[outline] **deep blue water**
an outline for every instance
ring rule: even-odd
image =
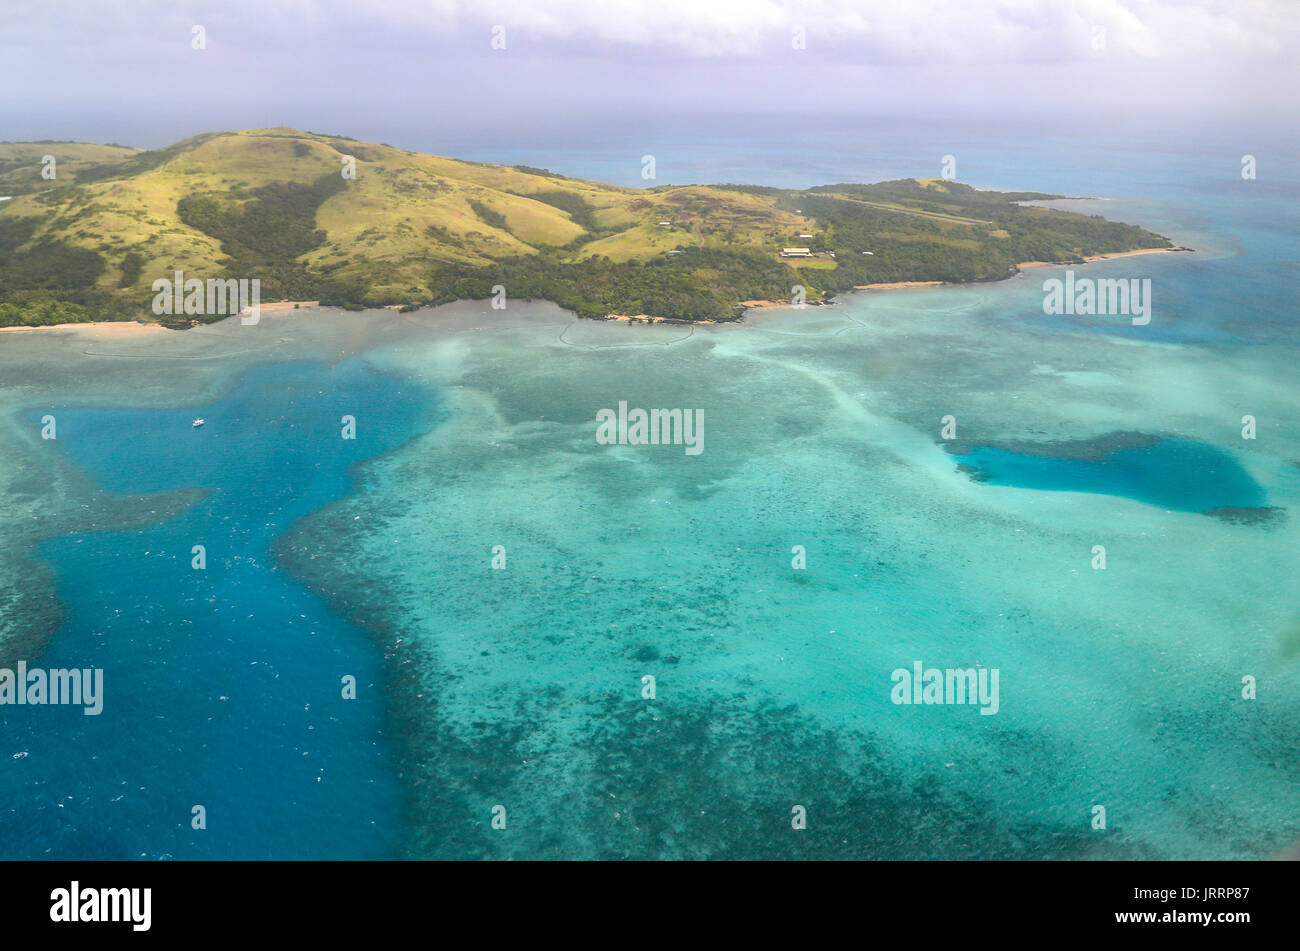
[[[1094,460],[1022,453],[995,447],[975,447],[970,453],[958,457],[962,463],[977,470],[982,481],[1038,490],[1084,492],[1119,496],[1176,511],[1203,512],[1224,507],[1254,507],[1266,504],[1263,490],[1231,456],[1213,445],[1181,438],[1163,438],[1147,445],[1117,449]]]
[[[200,487],[208,495],[177,518],[144,529],[57,537],[40,552],[56,567],[68,620],[33,667],[104,667],[104,713],[86,717],[79,707],[2,706],[0,719],[8,750],[28,753],[0,768],[0,854],[1,858],[381,857],[390,853],[398,823],[398,791],[382,717],[380,652],[366,636],[276,567],[269,546],[292,522],[349,492],[354,464],[393,449],[429,427],[438,407],[432,392],[375,372],[356,358],[339,364],[287,363],[252,369],[222,400],[207,406],[165,410],[57,408],[58,445],[112,493],[144,493]],[[191,809],[206,806],[207,830],[191,829]],[[355,675],[358,699],[343,700],[341,678]],[[356,418],[356,440],[341,438],[343,414]],[[206,546],[207,570],[191,567],[194,545]],[[192,430],[191,420],[201,415],[208,424]]]

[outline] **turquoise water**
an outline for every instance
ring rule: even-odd
[[[958,162],[978,183],[1120,196],[1096,212],[1158,229],[1198,252],[1087,264],[1088,275],[1153,279],[1150,326],[1044,316],[1041,283],[1062,270],[1044,267],[999,284],[851,295],[834,307],[752,312],[742,326],[650,327],[579,321],[550,304],[460,304],[416,314],[305,312],[138,342],[14,334],[0,341],[0,446],[12,464],[0,470],[0,620],[31,661],[106,668],[106,712],[0,707],[0,854],[11,856],[449,857],[1258,858],[1300,841],[1300,575],[1296,571],[1300,422],[1293,282],[1300,243],[1285,217],[1299,190],[1276,161],[1254,191],[1242,191],[1233,156],[1171,147],[1141,151],[1081,140],[959,143]],[[704,410],[706,451],[597,444],[595,413],[619,403]],[[891,672],[913,665],[999,669],[1000,708],[893,705]],[[815,180],[934,172],[900,147],[873,154],[862,135],[799,146]],[[790,182],[790,154],[705,142],[693,156],[708,177]],[[1265,522],[1205,517],[1205,510],[1262,506],[1276,514]],[[966,455],[945,452],[941,420],[952,415]],[[56,444],[33,436],[47,411],[60,420]],[[584,175],[582,168],[517,154],[512,159]],[[208,830],[188,828],[193,804],[208,805]],[[189,569],[192,545],[208,545],[207,571]],[[357,441],[339,439],[341,415],[356,415]],[[339,679],[356,675],[359,699],[342,700]],[[1154,434],[1138,444],[1108,445],[1115,434]],[[1257,418],[1257,439],[1241,439],[1244,414]],[[807,829],[791,828],[793,806],[807,808]]]
[[[960,457],[962,464],[971,467],[979,480],[1038,490],[1100,493],[1121,496],[1177,511],[1204,512],[1226,507],[1250,508],[1264,505],[1264,491],[1232,456],[1214,446],[1187,439],[1159,438],[1146,445],[1107,451],[1094,460],[1010,451],[995,447],[976,447]]]
[[[56,408],[58,444],[111,493],[156,493],[179,489],[202,489],[203,497],[179,517],[139,530],[82,534],[54,539],[40,553],[56,567],[67,617],[40,664],[104,668],[106,698],[103,714],[87,717],[77,708],[4,707],[6,744],[27,754],[0,772],[4,803],[0,852],[6,858],[380,857],[394,842],[397,795],[382,714],[382,656],[361,633],[277,568],[269,547],[295,520],[351,491],[353,464],[393,449],[431,422],[432,395],[351,360],[337,366],[289,362],[250,370],[216,403],[175,410]],[[345,412],[358,419],[356,440],[342,440],[340,419]],[[342,700],[342,676],[357,678],[357,700]],[[206,807],[207,829],[191,829],[191,809]],[[206,569],[192,568],[194,545],[206,547]],[[207,418],[204,428],[191,428],[195,416]]]

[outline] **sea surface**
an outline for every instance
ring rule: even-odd
[[[0,858],[1269,858],[1300,841],[1300,243],[1291,211],[1300,188],[1286,149],[1230,141],[974,134],[946,143],[942,131],[843,127],[812,130],[795,141],[666,130],[654,148],[572,143],[456,154],[632,184],[642,150],[659,154],[660,179],[796,185],[938,174],[941,155],[953,153],[960,179],[979,185],[1100,198],[1065,205],[1152,228],[1196,253],[1147,255],[1076,267],[1076,277],[1151,278],[1153,317],[1146,327],[1107,318],[1045,316],[1042,284],[1065,268],[1036,268],[999,284],[860,292],[832,306],[754,310],[737,326],[628,325],[580,320],[549,303],[267,315],[181,334],[95,339],[78,333],[0,334],[0,664],[104,669],[105,704],[98,718],[75,707],[0,706]],[[596,414],[625,400],[630,407],[702,409],[705,449],[598,444]],[[891,700],[895,670],[982,667],[999,671],[998,709]],[[1258,180],[1240,178],[1240,154],[1258,148]],[[44,417],[57,420],[57,439],[41,439]]]

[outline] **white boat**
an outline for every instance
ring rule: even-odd
[[[192,423],[192,428],[197,428],[203,426],[205,423],[205,419],[201,418],[197,418]]]

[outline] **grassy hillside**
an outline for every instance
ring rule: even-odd
[[[60,180],[66,184],[76,180],[77,176],[89,169],[121,162],[141,152],[126,146],[62,142],[32,142],[26,143],[0,142],[0,196],[12,196],[35,191],[47,182],[51,184]],[[44,178],[41,171],[48,166],[54,178]],[[44,161],[46,156],[54,156],[52,165]]]
[[[263,300],[312,299],[348,307],[424,304],[487,296],[500,283],[511,298],[549,298],[585,316],[641,314],[689,319],[727,319],[739,315],[744,299],[789,299],[793,285],[802,285],[813,302],[862,284],[893,281],[1001,279],[1026,260],[1077,261],[1088,255],[1170,245],[1157,234],[1094,217],[1020,206],[1015,202],[1052,195],[987,192],[940,180],[828,186],[801,191],[744,186],[664,186],[638,190],[576,180],[541,169],[467,162],[333,136],[281,128],[201,135],[155,151],[71,143],[0,143],[0,218],[0,325],[153,317],[151,284],[180,270],[195,278],[258,278]],[[782,258],[783,247],[810,247],[814,258]],[[56,156],[56,177],[41,178],[42,158]],[[356,177],[341,175],[349,158]]]

